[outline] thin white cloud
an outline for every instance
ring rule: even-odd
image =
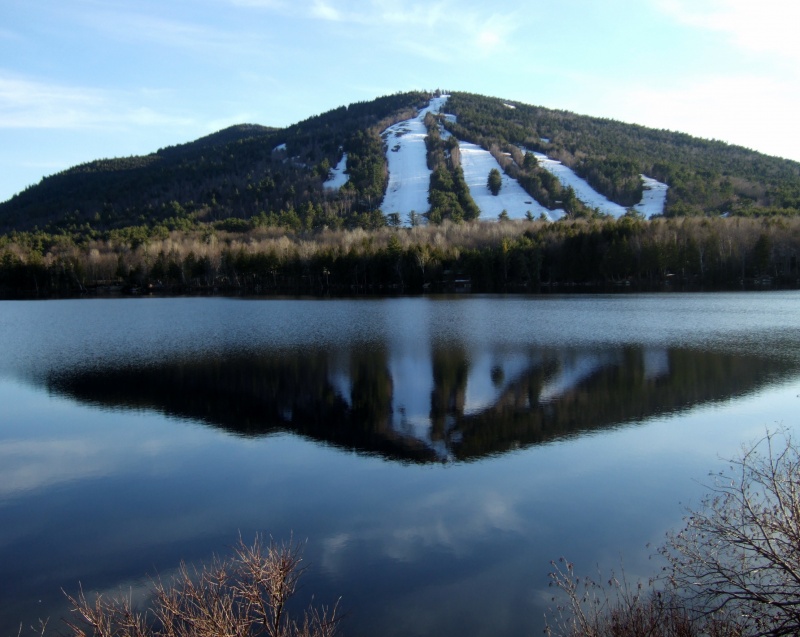
[[[746,50],[776,54],[788,60],[800,61],[800,47],[797,43],[797,27],[800,23],[800,3],[784,0],[656,0],[656,6],[673,19],[688,26],[727,34],[738,47]]]
[[[434,42],[408,37],[398,37],[393,43],[394,46],[401,50],[423,59],[438,63],[449,62],[456,57],[458,52],[441,41]]]
[[[22,494],[62,484],[120,472],[133,459],[164,457],[171,453],[173,444],[159,439],[127,440],[125,453],[119,453],[119,439],[111,437],[89,441],[76,438],[7,440],[0,444],[0,500],[16,497]]]
[[[473,26],[473,28],[477,33],[477,44],[484,53],[489,53],[494,52],[499,49],[506,48],[511,40],[513,34],[516,29],[514,16],[500,15],[492,15],[486,20]]]
[[[73,128],[86,126],[93,121],[93,116],[108,103],[103,91],[42,83],[21,78],[0,75],[0,127],[7,128]]]
[[[322,0],[315,0],[311,9],[312,16],[320,19],[332,21],[340,21],[342,18],[342,14],[330,4]]]
[[[468,503],[457,504],[458,500],[451,489],[445,488],[428,494],[424,497],[415,500],[412,507],[398,507],[393,517],[376,526],[363,527],[357,532],[339,532],[324,540],[322,564],[326,571],[337,572],[347,568],[349,551],[366,542],[377,544],[385,556],[401,562],[410,562],[417,558],[421,547],[437,547],[455,554],[464,554],[477,538],[493,536],[502,533],[524,534],[531,531],[531,525],[525,522],[518,509],[523,498],[517,493],[511,495],[488,489],[477,490]]]
[[[241,57],[249,53],[263,55],[267,42],[255,31],[249,32],[226,30],[222,28],[148,15],[131,11],[96,10],[85,14],[82,19],[89,27],[118,42],[140,42],[145,41],[169,48],[186,50],[194,54],[203,54],[209,57],[230,56]]]
[[[484,41],[498,41],[507,38],[516,28],[516,16],[509,14],[500,14],[492,11],[468,9],[445,0],[429,3],[409,3],[396,0],[372,0],[367,7],[347,13],[343,11],[339,13],[352,22],[379,27],[393,26],[397,27],[422,28],[428,31],[436,31],[439,37],[458,35],[463,36],[462,45]]]
[[[396,0],[375,0],[370,3],[369,11],[365,12],[369,19],[385,25],[406,25],[424,27],[428,29],[434,29],[442,26],[449,17],[455,21],[458,21],[458,12],[456,7],[449,6],[448,2],[437,2],[413,4]]]
[[[273,10],[302,19],[312,19],[357,26],[361,37],[378,39],[427,59],[439,60],[487,54],[508,46],[519,24],[519,15],[498,13],[491,8],[484,9],[466,8],[462,4],[447,0],[432,2],[406,2],[399,0],[307,0],[295,3],[289,8],[276,2],[256,0],[227,0],[237,6]]]
[[[450,14],[451,18],[457,16],[460,8],[444,1],[413,4],[396,0],[350,0],[346,3],[342,0],[299,0],[289,3],[278,0],[224,0],[229,4],[240,7],[264,10],[272,10],[283,14],[297,17],[352,22],[361,24],[390,25],[414,25],[434,28]]]
[[[0,128],[59,129],[103,129],[132,126],[191,126],[194,122],[189,118],[160,112],[146,105],[135,105],[139,101],[151,99],[144,95],[133,95],[98,89],[48,83],[0,73]]]
[[[287,9],[287,3],[282,0],[227,0],[230,4],[243,7],[265,9]]]

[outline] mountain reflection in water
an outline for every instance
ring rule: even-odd
[[[459,345],[436,347],[429,354],[392,352],[384,346],[332,351],[286,350],[226,357],[184,359],[140,367],[95,369],[52,374],[46,382],[51,391],[105,407],[154,409],[176,417],[192,419],[245,436],[260,436],[279,431],[290,431],[324,443],[405,462],[467,461],[567,436],[633,422],[712,401],[724,400],[752,391],[792,369],[789,362],[764,357],[676,348],[556,349],[533,347],[524,351],[504,350],[473,352]]]

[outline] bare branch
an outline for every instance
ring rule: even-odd
[[[743,450],[741,456],[731,461],[729,469],[717,475],[700,509],[689,513],[684,529],[669,535],[667,545],[661,552],[669,562],[669,582],[695,599],[699,608],[708,613],[725,610],[739,617],[746,623],[748,634],[769,636],[800,635],[800,454],[788,431],[767,432],[761,440]]]
[[[265,547],[261,536],[257,536],[252,545],[245,544],[240,537],[233,559],[226,561],[215,558],[201,569],[191,568],[182,562],[176,575],[168,584],[159,579],[153,581],[151,607],[144,613],[135,612],[130,595],[109,600],[97,593],[90,602],[82,590],[74,597],[66,593],[74,616],[65,622],[75,637],[334,637],[339,623],[338,603],[329,611],[325,608],[309,608],[300,624],[292,620],[286,613],[287,602],[296,592],[302,572],[302,544],[271,542]]]

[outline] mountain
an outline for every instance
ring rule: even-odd
[[[622,213],[631,207],[651,215],[654,208],[641,208],[650,188],[662,184],[665,196],[657,212],[666,216],[796,214],[800,208],[800,164],[719,142],[495,98],[456,92],[447,95],[407,92],[344,106],[283,129],[248,124],[231,127],[189,143],[161,149],[146,156],[98,160],[47,177],[0,205],[0,232],[42,230],[91,236],[125,227],[162,225],[170,229],[186,230],[210,224],[229,229],[275,226],[296,229],[381,226],[387,222],[394,225],[420,221],[425,213],[431,221],[494,218],[499,207],[510,217],[541,216],[552,219]],[[415,141],[425,166],[413,168],[407,181],[394,182],[390,166],[405,153],[403,144]],[[380,210],[383,203],[401,201],[412,176],[421,192],[415,210]],[[499,200],[486,193],[480,171],[492,164],[503,170]],[[346,183],[339,189],[324,184],[336,165],[345,171]],[[438,109],[430,108],[436,96]]]
[[[339,108],[282,129],[253,125],[234,126],[197,140],[142,156],[88,162],[47,178],[0,205],[0,298],[123,293],[351,294],[471,290],[483,292],[626,288],[644,290],[800,287],[800,164],[713,141],[479,95],[435,92],[400,93]],[[502,223],[463,223],[478,219]]]

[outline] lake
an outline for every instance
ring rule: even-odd
[[[344,635],[512,635],[540,633],[552,593],[547,584],[550,561],[565,555],[586,575],[623,567],[629,578],[650,577],[659,566],[651,554],[703,494],[705,476],[770,427],[796,428],[800,389],[800,292],[755,293],[564,296],[479,296],[340,300],[191,298],[155,298],[0,302],[0,634],[12,636],[43,618],[57,631],[67,610],[62,590],[126,592],[141,600],[152,576],[170,577],[181,560],[199,564],[215,555],[227,556],[240,535],[248,542],[257,533],[306,541],[301,603],[342,601]]]

